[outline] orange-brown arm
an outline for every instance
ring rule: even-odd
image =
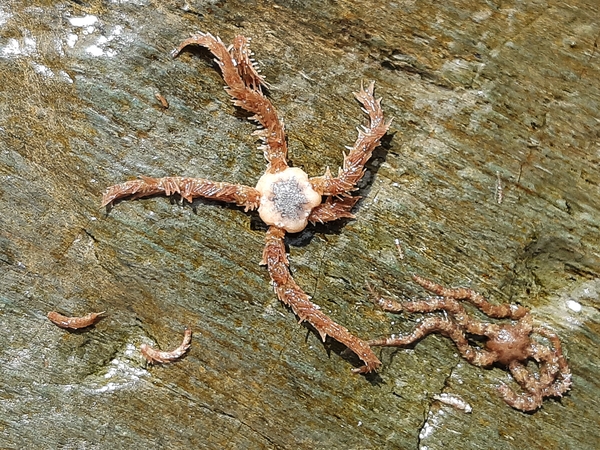
[[[358,128],[358,138],[348,154],[344,156],[343,167],[339,169],[338,177],[332,177],[328,168],[324,176],[315,177],[310,180],[314,190],[323,195],[337,196],[342,195],[347,195],[354,190],[356,184],[364,174],[364,166],[371,156],[373,151],[378,145],[390,126],[391,121],[385,122],[380,99],[374,99],[374,81],[365,89],[361,85],[361,91],[354,94],[357,99],[363,106],[363,110],[369,115],[370,123],[368,127]]]
[[[175,349],[170,351],[163,351],[157,350],[146,344],[142,344],[140,348],[141,353],[150,364],[163,363],[170,363],[182,357],[188,350],[191,344],[192,332],[189,328],[186,328],[184,332],[184,337],[181,345]]]
[[[529,311],[529,309],[518,305],[510,304],[493,305],[486,300],[482,295],[470,289],[464,288],[446,288],[441,285],[418,275],[413,275],[413,280],[427,290],[435,294],[449,299],[462,300],[466,300],[490,317],[495,318],[509,318],[517,320],[525,316]]]
[[[311,223],[323,223],[333,221],[342,218],[347,218],[351,219],[355,217],[350,211],[360,198],[359,195],[355,197],[350,197],[338,198],[328,197],[325,202],[313,208],[308,218]]]
[[[263,76],[258,73],[256,62],[252,58],[254,53],[249,49],[250,38],[247,38],[241,35],[239,35],[234,38],[233,44],[229,50],[230,55],[236,62],[236,68],[245,85],[256,91],[262,91],[261,86],[269,87]]]
[[[267,171],[273,173],[278,172],[287,168],[287,147],[283,122],[279,120],[276,110],[270,101],[262,94],[260,86],[264,81],[253,66],[249,58],[247,40],[242,37],[236,38],[231,54],[220,39],[209,34],[200,33],[182,42],[174,53],[175,57],[187,46],[193,44],[200,45],[207,48],[216,58],[215,60],[222,72],[223,78],[227,85],[226,91],[234,98],[234,104],[254,114],[251,119],[258,121],[264,128],[256,131],[252,134],[259,136],[265,142],[261,147],[269,164]],[[241,65],[232,55],[236,55],[240,59]]]
[[[176,193],[190,202],[195,198],[200,197],[232,203],[245,207],[246,211],[256,209],[260,202],[260,193],[254,188],[248,186],[219,182],[196,178],[176,177],[153,178],[142,176],[140,178],[109,187],[103,195],[102,206],[110,204],[116,200],[124,198],[134,199],[158,194],[171,195]]]
[[[318,306],[311,302],[308,295],[294,282],[289,270],[289,263],[285,253],[284,237],[285,231],[272,225],[266,235],[266,245],[264,250],[262,263],[266,264],[276,293],[279,299],[291,308],[301,321],[307,321],[317,330],[324,341],[328,335],[352,350],[366,365],[353,371],[360,373],[367,373],[377,369],[381,363],[366,342],[353,335],[344,327],[336,323],[320,310]]]

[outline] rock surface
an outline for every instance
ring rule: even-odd
[[[599,403],[600,335],[600,64],[597,1],[420,2],[176,1],[4,1],[0,6],[0,388],[0,448],[394,449],[399,448],[445,449],[598,448],[600,444]],[[237,33],[249,36],[261,68],[271,85],[270,97],[287,124],[291,162],[314,176],[339,166],[344,145],[354,142],[355,128],[366,120],[352,96],[362,81],[374,80],[388,117],[394,117],[391,133],[370,162],[361,188],[356,220],[310,228],[288,240],[295,279],[327,314],[365,339],[411,330],[419,316],[383,314],[369,302],[366,283],[392,295],[423,296],[409,277],[414,272],[452,286],[470,286],[498,302],[517,302],[531,308],[538,321],[560,334],[573,372],[573,390],[561,400],[549,400],[533,415],[511,409],[497,396],[496,386],[511,379],[502,369],[484,370],[465,363],[447,339],[431,335],[411,349],[378,350],[385,365],[377,376],[352,375],[356,359],[301,325],[276,299],[260,261],[265,228],[256,215],[206,200],[183,205],[162,197],[120,203],[108,213],[98,207],[105,187],[138,176],[193,176],[254,185],[266,166],[251,134],[255,128],[230,102],[218,72],[203,51],[189,51],[173,61],[169,52],[193,30],[208,31],[230,41]],[[138,349],[144,342],[166,349],[179,345],[185,325],[195,332],[188,357],[172,365],[146,367]],[[71,316],[106,310],[106,317],[91,329],[68,333],[45,319],[51,309]],[[474,408],[470,415],[436,400],[440,394],[458,395]],[[400,239],[405,258],[398,258],[393,239]],[[160,93],[170,104],[166,110],[154,96]]]

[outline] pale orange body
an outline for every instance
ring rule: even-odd
[[[54,311],[52,311],[47,314],[48,319],[56,325],[62,328],[69,329],[79,329],[87,327],[93,325],[104,312],[95,313],[91,313],[84,316],[78,317],[70,317],[62,315]]]
[[[142,355],[146,358],[149,363],[170,363],[182,357],[188,350],[191,344],[192,333],[190,329],[186,328],[183,341],[181,345],[172,351],[159,351],[146,344],[142,344],[140,348]]]

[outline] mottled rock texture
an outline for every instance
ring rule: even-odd
[[[2,1],[0,13],[0,448],[389,449],[534,449],[599,447],[600,287],[600,60],[598,0],[330,2],[270,1]],[[367,298],[366,282],[391,295],[415,297],[423,294],[409,278],[414,272],[451,286],[470,286],[497,302],[517,302],[532,309],[535,318],[561,336],[574,376],[573,390],[560,401],[550,400],[534,415],[510,409],[495,392],[498,385],[511,379],[502,369],[483,370],[463,362],[449,340],[432,335],[411,349],[377,350],[385,365],[376,377],[351,374],[358,360],[299,324],[276,299],[260,261],[265,228],[256,215],[205,200],[183,205],[162,197],[120,203],[109,213],[98,207],[105,187],[138,176],[195,176],[254,185],[266,165],[251,132],[256,128],[229,102],[220,75],[204,51],[189,51],[173,61],[169,52],[195,30],[209,31],[229,41],[238,33],[249,35],[263,74],[271,84],[270,97],[287,124],[291,162],[313,176],[340,165],[344,146],[356,139],[355,127],[366,120],[352,96],[362,81],[375,80],[387,115],[395,119],[390,133],[371,161],[361,187],[356,220],[310,228],[288,239],[295,279],[325,312],[364,339],[411,330],[418,315],[391,316],[376,309]],[[138,348],[144,342],[166,349],[179,345],[185,325],[194,329],[193,346],[185,359],[171,365],[146,368]],[[71,316],[106,310],[106,316],[93,329],[69,332],[50,324],[45,314],[52,309]],[[471,415],[433,399],[442,392],[459,396],[473,407]],[[395,238],[401,241],[405,258],[396,256]],[[170,102],[166,110],[154,96],[158,92]]]

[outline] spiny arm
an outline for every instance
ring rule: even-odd
[[[352,350],[366,365],[352,371],[359,373],[365,373],[377,370],[381,363],[366,342],[353,335],[344,327],[338,324],[321,311],[318,306],[311,302],[309,297],[294,281],[289,270],[289,263],[285,253],[284,236],[284,231],[271,225],[266,236],[266,245],[264,250],[262,263],[266,264],[276,293],[279,299],[291,308],[301,321],[307,321],[318,331],[323,341],[328,335],[345,345]]]
[[[324,176],[315,177],[310,180],[314,190],[324,195],[336,196],[341,195],[348,195],[354,190],[357,183],[363,176],[365,171],[364,166],[371,156],[373,151],[379,144],[391,124],[391,120],[385,122],[380,99],[374,99],[374,81],[365,89],[361,84],[361,90],[354,94],[357,99],[363,106],[363,111],[369,115],[370,123],[368,127],[358,128],[358,137],[353,147],[349,147],[350,152],[344,156],[343,167],[339,169],[338,176],[333,178],[328,168]]]
[[[263,76],[259,74],[259,70],[255,61],[252,57],[255,54],[249,49],[250,39],[241,35],[237,35],[234,39],[233,43],[229,49],[231,56],[237,63],[236,68],[245,85],[256,91],[262,91],[261,86],[269,87]]]
[[[434,282],[417,275],[413,275],[413,280],[427,290],[435,294],[449,299],[462,300],[466,300],[490,317],[495,318],[509,318],[517,320],[525,316],[529,311],[529,309],[518,305],[508,304],[494,305],[490,303],[480,294],[470,289],[462,288],[446,288]]]
[[[176,193],[189,202],[198,197],[212,199],[236,204],[245,207],[246,211],[256,209],[260,202],[260,193],[254,188],[248,186],[219,182],[196,178],[176,177],[153,178],[142,176],[140,178],[109,187],[103,195],[102,206],[110,204],[119,199],[126,198],[132,199],[161,194],[169,196]]]
[[[247,41],[242,35],[235,40],[230,52],[220,39],[210,34],[199,33],[181,43],[174,53],[175,57],[187,46],[193,44],[200,45],[207,48],[216,57],[215,61],[220,67],[223,78],[227,85],[226,91],[234,98],[234,104],[254,114],[251,119],[260,123],[265,128],[257,130],[253,134],[259,136],[263,141],[262,149],[265,157],[269,164],[267,171],[273,173],[278,172],[287,168],[287,147],[283,122],[279,119],[276,110],[270,101],[262,93],[260,86],[265,84],[263,79],[257,72],[250,59]]]
[[[325,202],[313,208],[308,218],[311,223],[323,223],[333,221],[342,218],[347,218],[352,219],[356,216],[350,212],[353,207],[360,198],[358,195],[354,197],[350,197],[338,198],[328,197]]]
[[[394,336],[387,338],[376,339],[368,341],[369,346],[407,346],[419,340],[432,333],[439,333],[450,338],[455,344],[462,356],[471,363],[478,366],[488,366],[494,363],[494,355],[486,350],[471,346],[468,341],[462,329],[455,323],[441,317],[430,317],[423,320],[411,333],[401,336]]]

